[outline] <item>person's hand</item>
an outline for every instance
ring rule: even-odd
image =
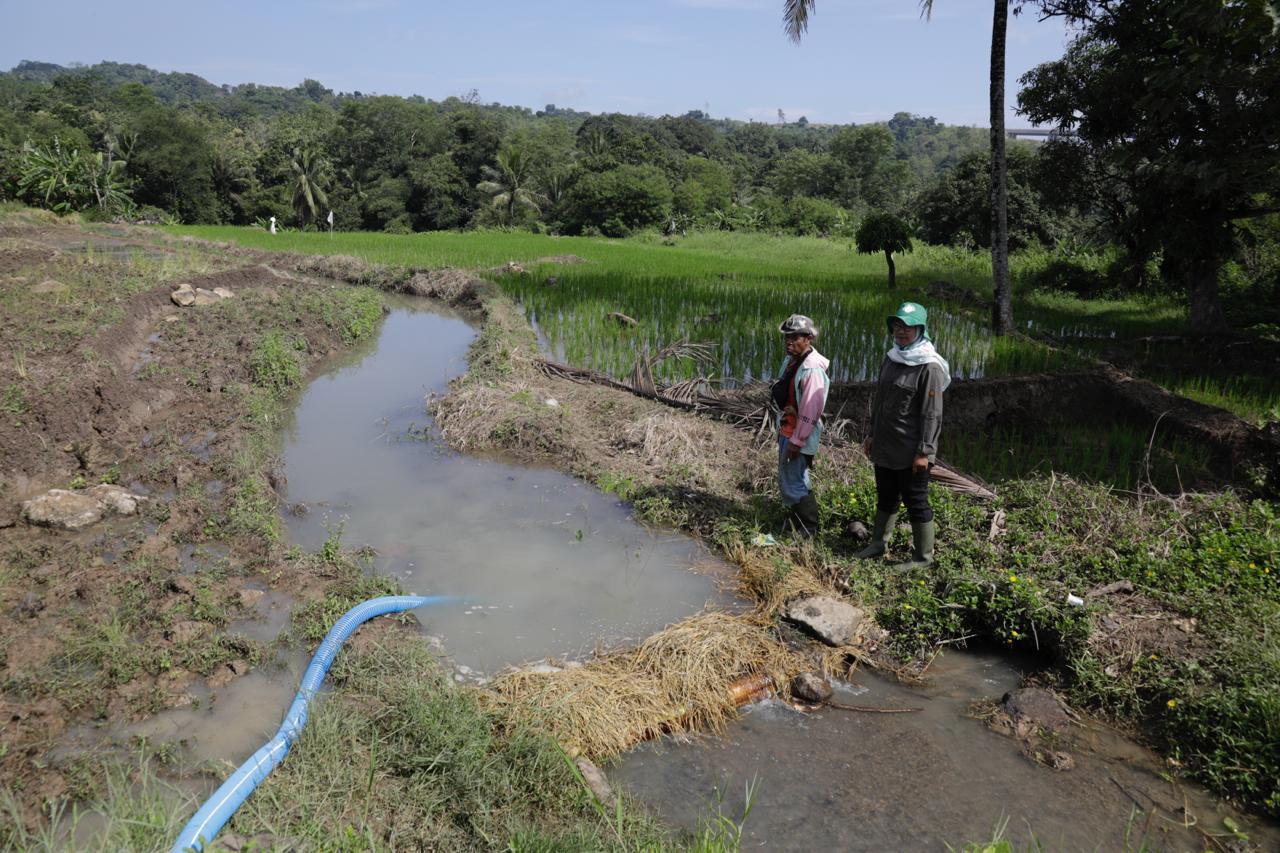
[[[925,455],[918,455],[913,459],[912,466],[913,473],[919,473],[928,469],[929,463],[928,457]]]
[[[798,445],[788,442],[784,455],[785,461],[790,462],[795,460],[800,455],[801,449]]]
[[[862,453],[869,458],[872,448],[872,438],[868,437],[862,443],[861,447]]]

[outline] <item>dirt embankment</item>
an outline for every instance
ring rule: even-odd
[[[287,387],[277,399],[262,386],[263,340],[274,333],[289,344],[276,353],[287,378],[299,383],[311,365],[352,337],[342,318],[381,312],[377,295],[359,301],[346,283],[263,264],[268,259],[201,246],[181,246],[146,232],[110,237],[40,218],[13,217],[0,228],[0,296],[7,307],[0,325],[0,591],[0,775],[33,821],[48,800],[90,793],[97,783],[89,766],[64,748],[75,728],[91,719],[118,725],[166,708],[190,706],[202,694],[243,675],[268,653],[262,645],[229,630],[235,620],[257,617],[257,604],[273,586],[307,597],[324,591],[331,570],[302,560],[278,561],[271,447]],[[136,516],[108,518],[78,533],[35,526],[21,520],[21,503],[51,488],[77,489],[113,482],[147,497]],[[235,296],[210,305],[179,308],[169,294],[180,281],[203,289],[226,288]]]

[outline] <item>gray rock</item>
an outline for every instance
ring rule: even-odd
[[[53,489],[22,504],[22,516],[29,524],[74,531],[83,529],[101,520],[104,515],[104,507],[98,499],[85,493],[59,489]]]
[[[832,695],[833,691],[827,680],[816,672],[806,672],[795,677],[790,684],[790,689],[792,696],[807,703],[820,704],[829,700]]]
[[[171,301],[175,304],[181,307],[188,307],[196,303],[196,293],[190,284],[180,284],[180,285],[171,292]]]
[[[207,306],[221,301],[222,297],[214,291],[201,288],[196,288],[194,292],[194,306]]]
[[[1020,734],[1031,734],[1036,728],[1055,733],[1065,731],[1070,725],[1070,719],[1064,707],[1056,695],[1050,691],[1040,688],[1025,688],[1005,694],[1002,700],[1002,705],[1012,720],[1016,731]]]
[[[212,292],[222,299],[234,298],[234,293],[230,289],[223,287],[215,287]]]
[[[131,515],[137,512],[138,504],[147,498],[132,493],[120,486],[108,484],[100,484],[86,490],[86,494],[100,501],[106,511],[122,515]]]
[[[243,588],[238,591],[238,595],[241,606],[247,609],[253,607],[265,597],[265,592],[261,590],[249,588]]]
[[[799,625],[829,645],[836,646],[847,645],[855,638],[859,626],[865,617],[865,611],[846,602],[826,596],[813,596],[790,603],[784,611],[784,618]]]
[[[847,532],[854,538],[859,541],[867,541],[870,537],[870,532],[864,523],[857,521],[851,521],[847,527]]]

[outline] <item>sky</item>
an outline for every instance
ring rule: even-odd
[[[310,77],[337,91],[443,98],[476,89],[482,101],[541,108],[549,103],[586,111],[659,115],[704,110],[716,117],[774,122],[781,108],[787,119],[839,124],[883,121],[899,110],[934,117],[947,124],[987,125],[991,0],[936,0],[931,21],[922,19],[915,0],[818,0],[808,33],[797,47],[781,30],[783,0],[472,0],[460,4],[429,0],[274,0],[202,2],[102,2],[98,0],[0,0],[0,70],[27,59],[65,64],[110,60],[194,73],[216,84],[256,83],[291,87]],[[1009,17],[1006,94],[1008,127],[1031,126],[1014,112],[1018,77],[1037,64],[1060,57],[1069,39],[1061,23],[1025,15]]]

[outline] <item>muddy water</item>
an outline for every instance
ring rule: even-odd
[[[463,597],[463,603],[421,609],[417,616],[459,665],[488,674],[506,664],[549,657],[583,657],[598,644],[638,640],[714,601],[725,603],[715,580],[728,572],[686,536],[650,532],[637,525],[617,500],[564,475],[451,453],[437,439],[422,406],[426,394],[443,391],[449,379],[465,371],[467,348],[475,332],[461,317],[402,300],[387,318],[375,349],[333,367],[309,384],[284,445],[288,501],[307,507],[304,515],[287,514],[292,541],[314,550],[339,531],[346,547],[368,545],[376,549],[376,571],[397,576],[412,593]]]
[[[1145,833],[1148,849],[1200,851],[1213,848],[1188,821],[1211,833],[1227,833],[1222,817],[1233,819],[1264,850],[1280,850],[1280,832],[1217,805],[1205,791],[1163,779],[1157,757],[1095,724],[1077,735],[1078,742],[1062,744],[1077,761],[1074,770],[1054,771],[1025,759],[1015,741],[992,732],[968,713],[974,700],[999,697],[1018,686],[1019,672],[995,657],[953,652],[934,662],[927,687],[911,688],[866,674],[836,692],[835,701],[866,706],[920,708],[918,713],[888,714],[857,713],[830,709],[804,715],[774,700],[751,705],[724,738],[645,744],[629,753],[609,775],[670,822],[695,832],[721,793],[724,815],[741,816],[746,783],[759,782],[754,807],[745,824],[743,847],[782,850],[943,850],[990,838],[995,827],[1007,818],[1006,837],[1025,850],[1034,837],[1048,851],[1136,850]]]

